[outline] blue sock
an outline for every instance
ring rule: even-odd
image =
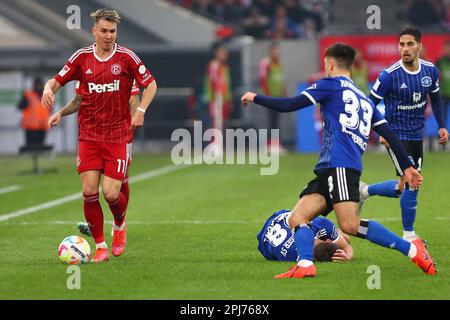
[[[409,252],[410,246],[410,242],[406,241],[395,234],[376,221],[368,220],[362,220],[358,234],[359,237],[364,237],[373,243],[380,245],[384,247],[394,249],[399,251],[407,257]]]
[[[400,202],[402,213],[402,219],[403,227],[405,231],[414,231],[414,225],[416,214],[418,201],[417,200],[418,195],[418,191],[412,191],[405,187],[405,189],[402,194]]]
[[[295,243],[297,250],[298,258],[297,262],[303,259],[313,261],[314,239],[314,235],[312,231],[309,226],[305,225],[301,225],[295,233]]]
[[[377,195],[387,197],[395,198],[399,197],[399,190],[396,190],[397,182],[398,184],[397,180],[389,180],[379,183],[371,185],[368,186],[368,192],[370,196],[375,195]]]

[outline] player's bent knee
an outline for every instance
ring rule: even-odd
[[[356,222],[354,223],[349,222],[341,224],[340,227],[342,231],[343,232],[347,234],[354,235],[356,235],[358,231],[359,225],[358,221],[354,221]]]
[[[120,189],[117,193],[115,190],[110,190],[108,191],[104,191],[103,193],[105,200],[109,203],[115,202],[119,196]]]

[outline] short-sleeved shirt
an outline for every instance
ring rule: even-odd
[[[290,210],[284,209],[274,213],[266,222],[263,227],[257,235],[258,245],[258,249],[265,258],[269,260],[290,261],[297,261],[297,253],[294,234],[288,224],[288,219],[291,214]],[[309,225],[314,234],[314,238],[325,241],[330,240],[335,243],[339,238],[339,230],[331,221],[323,217],[318,217],[313,219]]]
[[[430,93],[435,93],[439,91],[439,74],[437,69],[434,64],[423,59],[419,59],[419,67],[417,71],[411,72],[404,67],[401,60],[397,62],[381,72],[370,93],[377,98],[384,100],[385,107],[385,117],[394,131],[401,140],[422,140],[425,126],[425,111],[427,103],[427,98]]]
[[[127,143],[129,139],[129,124],[131,120],[129,105],[129,100],[134,78],[141,87],[146,87],[155,79],[134,52],[115,43],[110,56],[103,60],[95,54],[96,44],[77,50],[67,61],[66,64],[54,78],[63,86],[72,79],[80,81],[80,89],[82,100],[78,115],[79,133],[79,139],[115,143]]]
[[[131,91],[131,96],[136,95],[140,95],[140,90],[136,83],[135,79],[133,82],[133,85]],[[132,143],[134,139],[134,130],[129,130],[129,134],[128,143]],[[81,95],[80,83],[81,82],[77,81],[75,89],[75,93]]]
[[[323,121],[323,134],[319,160],[315,168],[315,172],[324,169],[341,167],[354,169],[360,172],[362,171],[362,164],[361,157],[367,146],[371,128],[386,122],[382,114],[375,108],[373,103],[354,83],[351,79],[345,76],[339,76],[320,79],[302,92],[313,104],[320,104],[320,108]]]

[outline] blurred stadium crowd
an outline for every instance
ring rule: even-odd
[[[442,76],[450,77],[450,0],[187,0],[134,0],[130,2],[106,0],[29,0],[25,1],[1,0],[0,5],[0,154],[17,154],[26,141],[21,125],[24,91],[32,89],[34,79],[41,78],[44,82],[55,75],[74,50],[92,44],[90,13],[100,7],[110,7],[117,10],[123,17],[117,42],[135,51],[148,66],[158,81],[158,96],[147,115],[146,124],[136,135],[136,146],[142,150],[166,150],[171,133],[178,128],[192,129],[194,119],[208,122],[208,67],[215,58],[214,44],[225,43],[229,52],[223,66],[227,79],[227,95],[230,100],[230,119],[225,126],[244,128],[270,128],[270,114],[240,108],[240,96],[246,89],[261,92],[261,62],[267,56],[270,45],[277,41],[281,49],[278,71],[285,87],[285,95],[293,95],[323,74],[321,69],[323,49],[331,42],[344,41],[358,48],[359,53],[353,76],[358,85],[367,92],[380,72],[398,59],[397,33],[407,26],[414,25],[424,33],[424,49],[421,57],[439,65]],[[288,149],[304,152],[317,151],[321,122],[316,113],[297,118],[295,114],[280,115],[279,123],[281,140]],[[76,117],[68,117],[59,128],[50,131],[45,140],[54,146],[57,153],[75,152],[76,148]],[[381,21],[380,28],[367,28],[368,8],[373,5],[380,7]],[[61,93],[55,111],[69,101],[74,91],[73,85],[67,85]],[[441,79],[442,95],[448,107],[450,101],[450,80]],[[79,8],[80,19],[78,28],[68,28],[69,24],[75,22],[73,7]],[[301,125],[311,126],[311,136],[297,134]],[[431,125],[427,133],[433,141],[435,130]],[[305,147],[304,142],[317,141]],[[427,110],[426,117],[432,118]],[[368,42],[367,36],[374,36]]]

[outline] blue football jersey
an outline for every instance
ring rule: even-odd
[[[266,259],[270,260],[289,261],[297,261],[297,252],[295,242],[294,234],[290,228],[288,222],[288,218],[291,214],[291,210],[283,209],[273,214],[266,222],[263,227],[257,235],[258,243],[258,249]],[[339,232],[336,226],[329,220],[323,217],[317,217],[311,221],[310,227],[316,238],[324,241],[329,240],[336,242],[339,238]]]
[[[408,71],[403,65],[401,60],[397,62],[381,72],[372,89],[371,94],[379,99],[383,99],[385,106],[385,118],[401,140],[422,140],[424,131],[425,121],[425,112],[428,94],[439,91],[439,76],[437,68],[430,62],[419,59],[419,69],[415,72]]]
[[[350,78],[343,76],[325,78],[318,81],[301,93],[309,98],[313,104],[320,104],[321,111],[323,122],[323,133],[319,160],[315,168],[316,171],[322,169],[342,167],[347,168],[352,168],[361,172],[362,170],[362,164],[361,157],[367,146],[371,128],[382,123],[386,122],[383,116],[368,97],[358,88]]]

